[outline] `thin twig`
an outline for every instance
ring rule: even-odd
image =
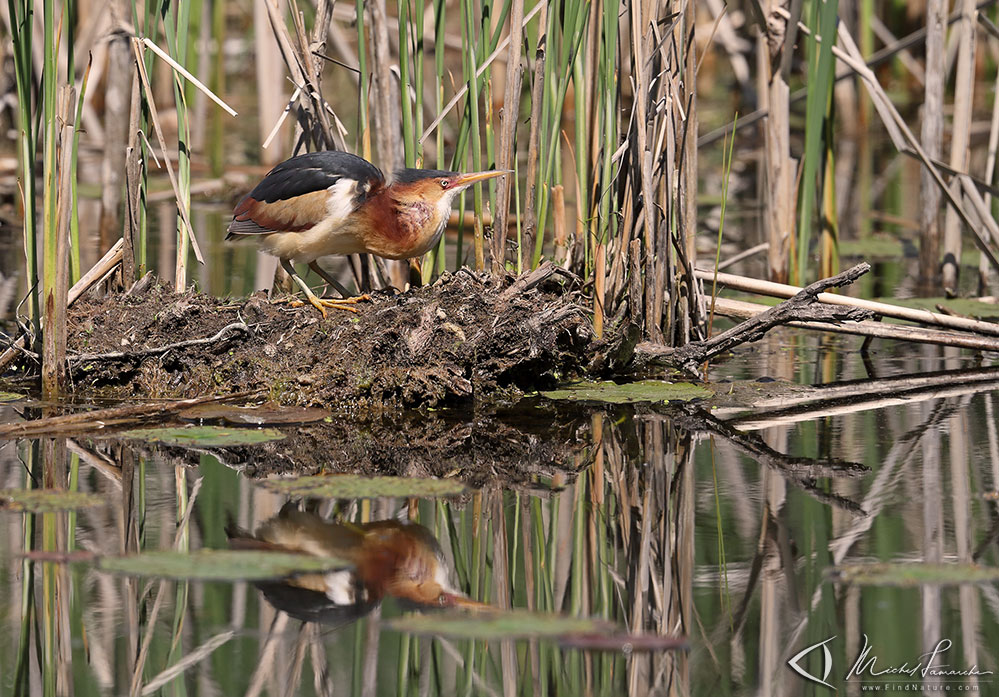
[[[156,54],[207,96],[232,116],[237,116],[237,112],[232,108],[192,74],[170,56],[147,37],[143,37],[142,43]]]
[[[148,348],[125,352],[113,352],[98,354],[79,354],[70,358],[69,362],[72,368],[76,369],[80,364],[103,361],[130,360],[147,356],[161,354],[174,349],[217,343],[227,340],[229,334],[235,332],[250,333],[249,327],[244,322],[234,322],[224,327],[214,335],[210,337],[182,341],[157,347]]]
[[[297,86],[277,121],[262,145],[264,149],[268,148],[274,138],[290,112],[295,102],[301,93],[301,88]]]

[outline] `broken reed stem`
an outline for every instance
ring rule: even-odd
[[[926,49],[925,80],[920,139],[928,157],[939,161],[942,150],[945,118],[944,113],[944,102],[946,79],[945,43],[947,0],[928,0],[926,8]],[[920,169],[919,226],[920,230],[919,261],[920,276],[930,288],[936,286],[940,271],[940,208],[941,194],[928,170]]]
[[[593,303],[594,317],[594,332],[597,338],[602,337],[603,333],[605,298],[606,266],[606,244],[599,239],[595,244],[594,287],[594,299]]]
[[[51,177],[58,187],[54,193],[55,215],[51,231],[47,227],[45,236],[43,310],[42,392],[46,399],[57,398],[64,389],[66,373],[65,366],[67,334],[66,314],[69,267],[68,262],[69,222],[72,198],[72,172],[74,125],[73,118],[76,103],[74,87],[67,85],[61,88],[59,98],[58,120],[62,125],[57,138],[51,145],[55,149],[58,141],[59,163]]]
[[[537,213],[540,137],[540,125],[542,118],[542,105],[544,89],[545,53],[546,54],[544,29],[548,12],[544,12],[539,22],[539,34],[535,58],[531,97],[531,106],[530,127],[528,141],[525,205],[523,234],[521,243],[518,247],[518,269],[523,266],[523,249],[534,250],[534,238],[537,233]]]
[[[795,227],[794,218],[794,193],[793,166],[790,159],[789,87],[781,71],[773,69],[766,37],[760,37],[757,44],[758,67],[761,83],[759,90],[767,116],[764,125],[764,164],[767,175],[764,193],[764,210],[765,228],[769,243],[768,252],[769,279],[776,282],[787,282],[789,273],[791,241]]]
[[[142,147],[139,141],[139,133],[141,126],[141,105],[138,71],[133,69],[131,80],[131,95],[125,163],[126,210],[122,238],[123,243],[121,276],[123,288],[129,286],[136,278],[136,264],[140,270],[145,270],[146,247],[141,220],[144,209],[142,197],[142,176],[143,164],[141,158]]]
[[[558,184],[552,187],[553,216],[554,252],[553,259],[556,265],[565,266],[567,258],[567,236],[564,185]]]
[[[233,117],[237,116],[237,112],[198,79],[153,42],[148,37],[144,37],[141,42],[174,69],[178,73],[191,83],[198,89]]]

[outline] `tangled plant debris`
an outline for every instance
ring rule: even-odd
[[[284,405],[321,405],[337,411],[371,411],[419,406],[429,408],[513,396],[587,374],[611,344],[596,340],[573,279],[547,264],[527,275],[500,279],[465,271],[446,275],[432,285],[402,293],[378,292],[355,313],[340,312],[323,319],[310,309],[269,302],[261,292],[240,300],[225,301],[191,291],[178,295],[158,284],[139,293],[82,299],[69,310],[69,364],[74,392],[113,398],[187,398],[203,395],[264,391],[271,400]]]

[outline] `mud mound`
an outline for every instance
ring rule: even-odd
[[[342,413],[404,407],[437,407],[490,399],[549,386],[582,374],[602,346],[593,340],[590,321],[569,281],[548,266],[519,278],[497,279],[464,271],[445,275],[433,285],[401,293],[381,292],[357,306],[358,314],[338,310],[323,320],[313,308],[270,303],[262,294],[229,301],[191,292],[177,296],[164,286],[154,286],[138,295],[117,295],[80,301],[70,309],[69,321],[69,361],[74,392],[118,398],[181,397],[265,390],[269,398],[282,404],[323,405]]]

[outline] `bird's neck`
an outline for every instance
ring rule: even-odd
[[[435,245],[439,240],[446,224],[450,210],[450,201],[444,201],[433,203],[421,198],[405,200],[395,200],[395,207],[398,212],[396,217],[400,238],[409,240],[415,256],[421,255]]]

